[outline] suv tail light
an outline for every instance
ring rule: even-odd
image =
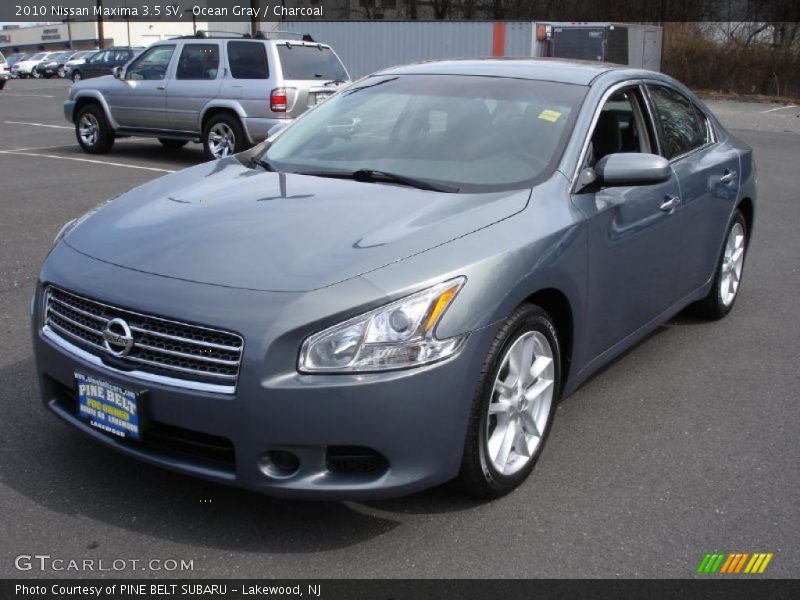
[[[270,94],[270,108],[272,112],[286,112],[287,108],[287,97],[286,88],[274,88]]]

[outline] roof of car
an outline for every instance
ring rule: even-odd
[[[549,81],[581,85],[590,85],[594,79],[606,72],[617,69],[629,69],[625,66],[599,62],[546,58],[482,58],[478,59],[461,59],[430,61],[390,68],[379,72],[381,74],[444,74],[490,76]]]

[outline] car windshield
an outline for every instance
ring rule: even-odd
[[[58,61],[67,60],[68,58],[72,56],[73,52],[69,51],[65,52],[60,53],[53,57],[53,59]]]
[[[379,173],[435,184],[465,193],[527,188],[551,174],[555,168],[587,88],[568,84],[509,78],[454,75],[383,75],[360,80],[309,112],[274,140],[261,156],[262,164],[276,170],[319,175]]]
[[[34,55],[28,60],[38,60],[44,58],[46,55],[46,53],[39,53]]]
[[[333,80],[348,80],[347,74],[338,58],[330,48],[319,45],[303,45],[287,43],[279,43],[277,47],[284,79],[295,80],[312,80],[316,79]]]

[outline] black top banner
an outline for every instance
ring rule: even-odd
[[[110,20],[188,22],[193,20],[207,22],[271,22],[285,20],[484,20],[639,22],[698,22],[705,21],[800,22],[800,0],[431,0],[276,0],[3,0],[0,4],[0,22],[46,22]]]

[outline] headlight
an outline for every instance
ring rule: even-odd
[[[308,373],[323,372],[369,372],[399,369],[418,366],[447,358],[457,353],[463,345],[466,334],[442,340],[436,338],[433,332],[448,307],[465,282],[464,276],[442,283],[330,328],[307,338],[302,347],[298,367],[299,371]]]

